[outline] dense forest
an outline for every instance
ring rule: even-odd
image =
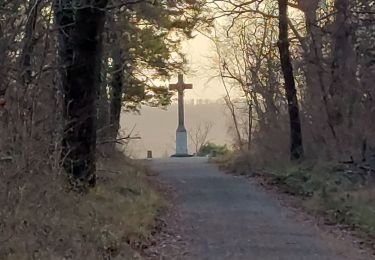
[[[225,16],[227,20],[216,26],[212,39],[217,47],[217,70],[228,91],[226,99],[233,116],[233,122],[236,126],[236,139],[239,147],[246,145],[250,153],[258,153],[278,157],[289,153],[292,159],[309,158],[320,158],[324,160],[355,161],[368,160],[374,152],[374,127],[372,123],[374,107],[373,91],[374,75],[374,1],[251,1],[245,2],[227,0],[225,5],[216,5],[217,13]],[[279,138],[288,134],[290,138]]]
[[[186,70],[186,61],[181,49],[181,42],[192,37],[197,30],[211,39],[215,46],[217,55],[211,61],[226,90],[225,101],[232,120],[231,125],[236,149],[242,154],[241,160],[263,162],[274,160],[299,161],[314,159],[329,162],[359,163],[369,171],[374,172],[375,136],[375,2],[367,0],[182,0],[178,1],[160,0],[27,0],[0,0],[0,206],[0,240],[6,244],[0,251],[0,258],[17,257],[18,251],[35,254],[36,259],[51,259],[55,256],[73,255],[73,259],[96,259],[97,249],[88,248],[77,257],[77,250],[60,249],[54,241],[59,239],[51,227],[63,217],[62,213],[69,204],[86,205],[82,201],[100,181],[99,157],[105,157],[115,152],[115,144],[133,138],[120,132],[120,115],[122,111],[137,111],[143,105],[159,107],[170,105],[172,95],[163,84],[174,74]],[[57,202],[65,193],[81,194],[71,201]],[[92,213],[78,216],[76,232],[80,233],[80,223]],[[76,233],[72,233],[63,238],[73,244]],[[78,243],[89,243],[81,236]],[[70,243],[66,248],[74,248]]]

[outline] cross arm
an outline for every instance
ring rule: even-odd
[[[193,89],[193,85],[191,84],[183,84],[177,83],[179,84],[171,84],[169,85],[169,89],[172,90],[183,91],[187,89]]]

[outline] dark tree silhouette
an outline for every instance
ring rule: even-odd
[[[55,2],[55,9],[56,21],[60,31],[59,46],[60,60],[62,69],[60,74],[64,99],[64,108],[63,115],[65,123],[63,139],[63,149],[62,153],[64,165],[66,171],[72,179],[73,183],[85,186],[94,186],[96,178],[95,171],[96,132],[97,114],[96,102],[97,100],[100,81],[100,75],[102,52],[102,33],[104,28],[105,18],[105,8],[107,4],[108,0],[81,1],[81,5],[77,8],[72,5],[72,1],[64,1],[63,5],[60,0]]]
[[[279,40],[278,44],[280,55],[281,66],[285,81],[285,86],[286,96],[288,104],[288,108],[290,123],[290,142],[291,160],[297,160],[303,158],[304,152],[302,138],[301,123],[300,119],[298,102],[293,69],[290,56],[288,34],[288,17],[287,13],[288,7],[288,0],[278,0],[279,12]]]

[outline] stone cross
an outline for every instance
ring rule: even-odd
[[[184,123],[184,90],[193,88],[193,85],[184,83],[183,75],[179,73],[178,78],[178,82],[175,84],[170,84],[169,87],[170,90],[177,90],[178,94],[178,127],[176,133],[176,154],[177,156],[181,156],[188,155],[187,142],[187,132]]]

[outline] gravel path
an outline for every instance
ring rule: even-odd
[[[175,225],[184,230],[181,238],[172,240],[177,244],[180,239],[187,243],[186,253],[180,252],[180,256],[165,253],[163,259],[207,259],[218,260],[222,259],[273,260],[328,260],[346,259],[345,257],[335,254],[326,241],[307,223],[296,221],[289,210],[279,205],[278,201],[258,187],[245,179],[224,174],[213,165],[207,163],[207,159],[193,158],[173,158],[169,159],[156,159],[151,162],[151,167],[160,173],[161,180],[173,186],[176,191],[176,209],[183,217],[179,219]],[[169,248],[165,244],[163,248]]]

